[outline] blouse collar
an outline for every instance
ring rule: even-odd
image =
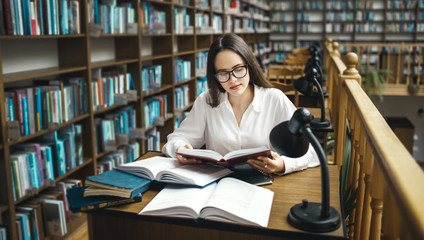
[[[254,85],[254,97],[250,105],[252,105],[254,111],[259,112],[261,111],[261,107],[263,106],[262,101],[263,103],[264,88]],[[220,93],[221,95],[221,102],[219,105],[219,107],[226,105],[230,107],[231,105],[228,99],[228,92],[223,92],[225,93]]]

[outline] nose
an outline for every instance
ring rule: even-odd
[[[230,77],[229,81],[235,81],[238,79],[234,76],[234,72],[232,72],[230,73]]]

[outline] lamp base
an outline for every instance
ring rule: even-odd
[[[305,231],[314,232],[328,232],[336,230],[340,227],[341,221],[339,214],[334,208],[330,207],[329,210],[329,216],[325,218],[321,216],[321,203],[316,203],[312,202],[310,203],[306,200],[304,200],[303,203],[297,204],[291,208],[288,216],[288,220],[290,224],[297,228]]]
[[[312,129],[316,129],[328,127],[330,126],[330,123],[326,118],[325,121],[321,121],[321,118],[315,118],[311,121],[310,125]]]

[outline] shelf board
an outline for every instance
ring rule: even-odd
[[[172,57],[172,54],[165,54],[161,55],[154,55],[156,56],[151,55],[147,56],[143,56],[141,57],[141,61],[149,61],[161,59],[165,58],[169,58]]]
[[[138,101],[128,101],[128,104],[115,104],[111,106],[97,110],[94,111],[94,115],[96,115],[104,113],[118,108],[130,105],[131,103],[135,103]]]
[[[138,59],[129,59],[125,60],[110,60],[94,62],[91,63],[93,69],[94,68],[100,68],[113,66],[117,65],[121,65],[133,63],[137,63],[138,61]]]
[[[6,205],[0,204],[0,214],[1,214],[7,211],[8,210],[8,206]]]
[[[174,56],[179,56],[193,54],[196,52],[193,50],[189,51],[187,51],[174,53]]]
[[[177,87],[188,83],[196,79],[196,77],[192,77],[189,79],[184,79],[179,81],[174,84],[175,87]]]
[[[142,33],[141,35],[142,39],[144,36],[145,38],[150,37],[169,37],[173,35],[170,33],[156,34],[152,33],[148,33],[146,34]]]
[[[103,33],[98,37],[102,38],[111,37],[138,37],[138,33],[130,33],[132,34],[124,33],[119,33],[109,34]]]
[[[93,162],[94,161],[90,158],[85,158],[82,164],[75,167],[64,174],[58,177],[54,180],[54,182],[58,182],[69,177],[69,176],[78,171],[82,168],[89,164]],[[14,202],[15,206],[16,205],[25,201],[34,196],[31,195],[26,195],[19,199]],[[50,186],[45,185],[38,189],[38,193],[39,193],[48,188]],[[33,195],[35,196],[37,195]]]
[[[56,75],[74,72],[82,71],[87,70],[87,66],[82,66],[78,67],[56,67],[48,68],[33,70],[26,71],[14,73],[10,73],[3,75],[3,81],[4,83],[8,83],[25,80],[39,78]]]
[[[144,131],[147,132],[155,128],[156,127],[161,127],[157,125],[153,125],[151,126],[150,126],[146,128],[144,128]],[[168,115],[164,120],[164,122],[166,122],[172,119],[173,119],[173,115],[168,113]]]
[[[194,9],[194,6],[185,5],[185,4],[174,3],[174,5],[173,3],[174,7],[182,8],[193,9]]]
[[[192,101],[190,101],[190,102],[186,107],[182,108],[174,108],[174,112],[176,113],[180,113],[185,111],[189,109],[193,106],[194,102]]]
[[[146,98],[162,92],[164,91],[172,88],[172,85],[168,84],[168,85],[163,84],[161,87],[162,88],[147,91],[143,91],[143,98]]]
[[[195,50],[197,51],[195,52],[208,52],[209,50],[209,48],[200,48]]]
[[[78,116],[70,120],[55,127],[42,130],[30,135],[23,136],[17,140],[13,141],[9,141],[8,144],[9,146],[17,144],[43,135],[48,133],[52,132],[61,128],[77,122],[82,120],[86,118],[88,118],[89,114],[85,114]]]
[[[166,5],[170,5],[173,3],[161,0],[149,0],[150,3],[161,4]]]
[[[98,154],[97,153],[95,158],[98,159],[111,153],[117,152],[114,150],[109,150]],[[121,145],[117,145],[116,147],[118,150],[118,148],[126,145],[128,144],[119,144]],[[133,141],[131,140],[136,140],[135,138],[131,138],[127,140],[129,141],[127,142]]]
[[[85,34],[71,34],[67,35],[21,35],[23,36],[17,35],[4,35],[0,36],[0,40],[8,40],[27,39],[52,39],[71,38],[81,38],[85,37]]]

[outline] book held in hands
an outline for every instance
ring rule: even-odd
[[[253,159],[259,156],[267,156],[272,158],[271,153],[269,149],[265,147],[254,148],[244,149],[232,151],[228,153],[223,156],[217,152],[212,150],[202,149],[183,149],[177,152],[179,154],[187,158],[191,158],[201,160],[205,162],[212,163],[229,167],[245,162],[249,159]]]
[[[112,169],[112,170],[96,175],[87,177],[85,184],[87,187],[84,192],[84,197],[91,196],[113,196],[125,198],[133,198],[139,194],[144,192],[150,188],[151,181],[147,179],[138,177],[130,174]]]
[[[203,187],[231,173],[232,171],[224,167],[201,164],[181,165],[175,158],[161,157],[157,156],[154,157],[117,166],[115,169],[122,171],[144,178],[159,182],[173,183]]]
[[[217,183],[211,184],[203,188],[185,187],[174,185],[168,185],[163,189],[139,212],[140,215],[161,216],[201,219],[233,223],[267,227],[269,219],[274,193],[268,189],[252,185],[237,179],[227,177],[222,179]]]

